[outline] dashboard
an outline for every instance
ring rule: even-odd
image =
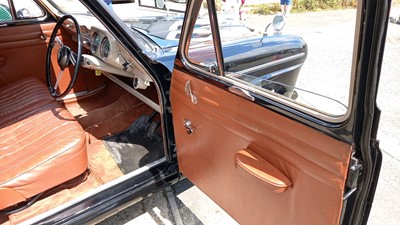
[[[81,22],[80,28],[83,47],[87,49],[90,54],[82,54],[81,66],[95,71],[95,75],[103,75],[105,76],[123,88],[156,111],[161,112],[161,106],[135,89],[145,89],[150,86],[153,80],[134,57],[130,55],[126,49],[97,21],[90,17],[81,17],[79,21]],[[74,41],[76,41],[76,33],[75,24],[72,22],[67,20],[63,25],[66,30],[71,34]],[[127,84],[116,76],[122,76],[131,78],[133,82],[131,85]]]
[[[92,26],[89,30],[86,26],[81,26],[81,32],[83,39],[83,46],[90,51],[91,54],[82,54],[82,66],[86,68],[96,70],[96,74],[101,74],[101,72],[107,72],[113,74],[133,78],[133,87],[136,89],[145,89],[151,84],[152,80],[150,76],[139,65],[134,58],[130,56],[127,52],[107,30],[99,26]]]

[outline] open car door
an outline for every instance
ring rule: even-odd
[[[195,184],[238,222],[242,224],[366,224],[374,194],[381,162],[381,154],[376,141],[376,132],[379,119],[379,110],[375,103],[387,24],[389,1],[359,1],[356,23],[356,32],[354,46],[351,84],[348,109],[344,115],[334,117],[298,103],[289,98],[234,78],[238,76],[227,74],[223,48],[221,41],[214,1],[207,1],[212,37],[212,51],[204,50],[193,46],[191,42],[202,1],[190,0],[188,3],[185,21],[182,31],[181,44],[172,77],[171,92],[171,100],[178,161],[180,172]]]

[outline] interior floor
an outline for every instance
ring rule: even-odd
[[[160,125],[160,122],[154,121],[156,113],[151,114],[153,115],[143,115],[136,120],[131,126],[124,131],[112,136],[106,137],[103,141],[106,147],[113,157],[118,166],[124,174],[126,174],[159,159],[163,157],[163,152],[159,150],[163,148],[162,136],[156,131]],[[131,154],[133,150],[135,154]]]
[[[154,111],[148,106],[131,94],[114,83],[110,81],[106,85],[104,89],[98,93],[89,97],[73,101],[65,102],[64,105],[80,124],[85,131],[90,135],[92,139],[100,139],[120,132],[127,128],[141,115],[151,114]]]
[[[125,90],[112,82],[108,82],[102,90],[95,94],[88,97],[72,100],[62,103],[75,118],[87,133],[87,150],[89,162],[89,168],[86,174],[80,176],[72,180],[53,189],[48,192],[56,192],[48,196],[44,197],[28,208],[8,216],[8,221],[0,221],[0,224],[17,224],[23,221],[69,201],[90,191],[106,183],[160,158],[163,157],[163,151],[162,138],[160,133],[159,124],[160,117],[158,113]]]
[[[9,215],[8,218],[9,220],[2,224],[18,224],[22,222],[35,216],[45,212],[57,206],[65,203],[69,201],[94,189],[100,185],[94,176],[94,174],[88,171],[87,174],[84,174],[76,178],[53,189],[48,192],[56,192],[41,199],[31,206],[19,212]]]

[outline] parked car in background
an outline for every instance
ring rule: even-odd
[[[265,33],[263,34],[255,33],[253,29],[247,27],[240,21],[229,18],[223,18],[219,22],[220,33],[222,44],[222,50],[225,58],[224,63],[225,71],[240,80],[251,83],[276,93],[292,97],[300,69],[306,59],[307,53],[307,45],[301,37],[294,35],[281,35],[281,29],[271,34]],[[182,30],[184,16],[167,16],[139,17],[124,21],[127,25],[147,36],[157,44],[163,52],[158,55],[157,60],[168,68],[172,72],[174,62]],[[192,35],[191,48],[191,58],[211,70],[217,71],[218,66],[213,55],[212,34],[209,20],[199,17],[195,25]]]
[[[300,36],[281,34],[277,25],[273,33],[259,33],[217,11],[215,1],[189,0],[184,16],[167,14],[163,11],[145,11],[130,3],[124,11],[113,10],[101,0],[50,0],[34,1],[9,0],[0,2],[8,7],[7,11],[12,18],[0,21],[0,172],[0,222],[6,224],[79,224],[96,222],[138,201],[144,196],[177,182],[184,175],[241,224],[366,224],[379,173],[381,155],[376,138],[380,110],[376,107],[376,96],[388,17],[388,4],[368,0],[360,3],[353,65],[350,94],[350,102],[344,114],[333,115],[296,101],[297,78],[308,54],[308,46]],[[22,18],[18,16],[17,11],[27,9]],[[206,4],[206,13],[200,13]]]
[[[121,3],[133,3],[136,1],[134,0],[112,0],[112,3],[118,3],[116,4]]]

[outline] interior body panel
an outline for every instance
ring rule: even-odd
[[[46,78],[42,76],[45,74],[45,62],[47,47],[47,42],[53,30],[55,23],[48,23],[41,25],[37,24],[21,26],[5,27],[0,30],[0,57],[1,61],[0,68],[0,84],[3,85],[15,82],[25,77],[29,74],[32,76],[36,77],[44,83]]]
[[[251,102],[238,96],[179,70],[175,69],[173,73],[171,92],[178,160],[180,171],[241,224],[290,224],[294,221],[298,224],[338,224],[342,207],[342,199],[352,147],[313,129]],[[287,185],[280,189],[264,180],[271,181],[281,175],[288,177],[280,180]],[[191,90],[198,100],[197,104],[193,104],[190,97],[185,93],[185,85],[190,81]],[[244,172],[242,167],[238,163],[237,154],[247,155],[249,161],[238,159],[243,164],[247,164],[248,170]],[[275,167],[270,174],[262,175],[263,166],[268,172],[271,165]],[[269,163],[259,166],[250,160],[261,162],[260,158]],[[188,134],[187,120],[194,133]]]
[[[0,168],[2,172],[0,178],[0,211],[19,202],[29,201],[31,197],[40,197],[36,203],[24,210],[8,215],[7,224],[17,224],[90,192],[99,187],[124,175],[116,157],[107,145],[107,138],[118,136],[123,133],[144,116],[152,114],[154,110],[108,79],[104,84],[105,87],[89,96],[79,97],[56,103],[55,99],[51,97],[45,85],[35,78],[24,78],[16,83],[9,85],[3,86],[0,92],[0,103],[2,107],[0,113],[0,134],[3,138],[0,144],[1,149],[10,149],[6,151],[2,151]],[[49,162],[44,156],[43,152],[51,153],[64,143],[68,146],[72,145],[73,134],[79,136],[77,145],[76,154],[67,154],[54,162],[58,169],[51,169],[56,175],[50,174],[48,169],[52,166],[39,167],[39,171],[32,171],[33,175],[26,175],[23,180],[30,183],[21,189],[21,181],[13,172],[23,171],[26,166],[15,162],[20,160],[28,154],[32,155],[29,165],[35,165],[39,159]],[[131,167],[138,168],[151,162],[154,158],[146,159],[150,156],[162,157],[163,147],[151,148],[152,153],[142,149],[147,145],[135,140],[128,140],[128,146],[132,146],[132,141],[141,148],[123,148],[123,152],[134,157],[123,160],[122,164],[130,164]],[[154,88],[150,88],[143,93],[152,98],[156,96]],[[15,188],[23,192],[26,196],[20,196],[11,188]],[[53,137],[52,143],[60,143],[57,145],[48,145],[48,137]],[[31,181],[35,176],[38,180],[46,182],[36,184]],[[27,141],[35,142],[35,148],[28,146]],[[41,132],[29,136],[35,128]],[[160,119],[159,115],[148,121]],[[13,148],[20,152],[10,153]],[[53,113],[60,121],[53,119]],[[77,156],[79,160],[69,159]],[[8,160],[7,157],[11,157],[16,160]],[[42,149],[39,155],[37,148]],[[11,180],[5,184],[3,180]],[[16,96],[21,97],[16,102]],[[19,143],[10,148],[13,143]],[[11,165],[17,165],[17,170]],[[26,145],[26,149],[19,148]],[[56,177],[65,179],[60,181]],[[162,131],[158,130],[153,131],[157,133]],[[54,131],[44,132],[49,129]],[[74,128],[79,131],[74,133]],[[36,195],[43,192],[42,196]],[[32,154],[32,150],[37,154]]]
[[[5,27],[0,30],[0,86],[13,83],[28,76],[35,77],[44,83],[46,82],[45,71],[45,64],[48,42],[56,23],[46,23]],[[92,71],[81,67],[80,72],[74,88],[70,91],[73,93],[85,91],[90,92],[104,85],[105,77],[96,77]],[[67,45],[76,50],[77,45],[73,40],[74,37],[63,28],[61,28],[57,36]],[[73,69],[71,68],[65,70],[62,78],[60,82],[60,89],[63,90],[68,86]],[[58,66],[54,64],[52,72],[53,80],[59,72]],[[57,54],[52,53],[52,62],[57,62]],[[87,76],[91,76],[90,80],[87,79]],[[87,52],[89,50],[83,50]]]
[[[48,21],[4,27],[0,28],[0,106],[0,134],[3,138],[0,144],[2,150],[0,156],[0,224],[18,224],[72,200],[94,191],[98,188],[165,156],[160,124],[161,117],[159,113],[131,93],[132,79],[137,71],[133,67],[131,77],[116,77],[113,81],[89,68],[80,68],[76,83],[67,96],[61,99],[54,99],[46,86],[46,56],[51,35],[56,24]],[[73,52],[77,52],[76,33],[75,27],[66,23],[58,30],[57,36],[64,46],[70,47]],[[57,62],[58,48],[56,43],[51,55],[50,73],[54,82],[61,68]],[[60,91],[64,90],[70,83],[75,66],[71,65],[63,71],[59,86]],[[154,102],[160,102],[156,87],[152,85],[144,90],[137,90],[144,96]],[[82,49],[82,54],[91,54],[90,47],[86,44]],[[90,42],[90,35],[83,33],[85,40]],[[117,54],[129,54],[123,52]]]
[[[104,89],[94,95],[83,98],[78,98],[73,101],[72,100],[62,102],[75,118],[81,125],[83,129],[96,139],[100,139],[107,136],[117,133],[125,129],[137,119],[140,115],[152,113],[152,109],[142,102],[117,85],[110,81],[106,81]]]

